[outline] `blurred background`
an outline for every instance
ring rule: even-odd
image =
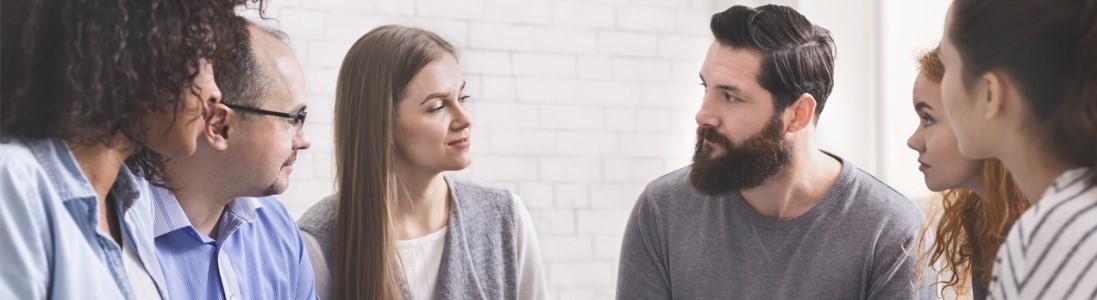
[[[724,0],[269,0],[264,23],[285,31],[305,70],[310,118],[305,127],[313,148],[300,152],[288,192],[279,196],[295,218],[320,199],[333,193],[332,113],[338,69],[347,50],[361,35],[382,24],[404,24],[434,31],[457,47],[473,111],[472,166],[457,175],[512,189],[526,201],[540,239],[549,299],[613,299],[619,249],[626,220],[638,195],[650,180],[689,164],[695,137],[694,115],[704,94],[697,75],[705,53],[712,40],[708,25],[711,15],[737,4],[755,6],[770,3],[792,6],[815,23],[831,30],[837,46],[836,85],[818,124],[820,147],[871,173],[923,206],[929,195],[917,170],[917,154],[906,146],[906,139],[919,122],[911,106],[911,87],[916,74],[916,55],[938,45],[949,1],[847,0],[728,1]]]

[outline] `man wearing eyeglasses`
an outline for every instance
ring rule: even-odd
[[[288,178],[299,150],[306,149],[311,145],[302,129],[306,114],[306,100],[302,68],[285,41],[285,34],[275,30],[253,26],[241,17],[237,32],[243,51],[240,57],[215,63],[215,79],[224,96],[222,104],[209,108],[206,130],[199,137],[198,149],[192,157],[165,162],[164,187],[152,186],[155,203],[155,243],[171,299],[316,299],[312,268],[296,225],[282,204],[270,196],[283,193],[288,188]]]

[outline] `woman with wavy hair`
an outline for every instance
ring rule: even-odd
[[[919,256],[919,266],[941,266],[939,282],[945,290],[950,288],[958,295],[972,294],[975,300],[985,299],[994,257],[1008,230],[1028,206],[1028,202],[1001,162],[995,159],[973,160],[961,155],[941,103],[940,84],[944,70],[938,57],[939,50],[935,49],[919,57],[920,71],[913,87],[913,106],[920,119],[920,124],[908,140],[908,146],[919,153],[920,170],[929,189],[938,193],[931,203],[929,217],[923,228],[918,249],[926,249]]]
[[[322,298],[343,299],[537,299],[545,297],[538,243],[529,215],[519,198],[508,190],[483,186],[443,173],[466,168],[470,163],[472,123],[463,76],[457,62],[455,49],[436,34],[416,28],[391,25],[371,30],[354,44],[344,59],[337,82],[335,113],[335,140],[338,192],[315,205],[299,220],[315,268],[318,292]]]
[[[0,295],[16,299],[158,299],[167,296],[153,241],[153,213],[145,179],[157,179],[163,158],[191,156],[205,121],[218,107],[221,95],[213,79],[210,61],[233,58],[235,52],[230,41],[238,39],[222,31],[232,25],[235,7],[244,0],[124,0],[114,1],[54,0],[36,1],[5,1],[2,13],[0,92],[0,236],[0,253],[4,254],[0,277]]]

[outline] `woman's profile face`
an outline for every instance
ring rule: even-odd
[[[166,107],[160,112],[151,115],[150,128],[146,145],[154,151],[167,157],[187,157],[195,152],[198,138],[206,124],[204,117],[208,105],[220,102],[222,95],[214,79],[213,65],[205,59],[201,59],[199,63],[199,72],[189,87],[193,88],[184,89],[181,102],[177,110],[173,107]]]
[[[928,78],[925,73],[920,73],[915,81],[912,94],[914,111],[919,117],[920,121],[918,126],[906,142],[910,148],[918,152],[919,170],[923,173],[926,186],[933,191],[941,191],[954,188],[962,188],[977,190],[981,188],[982,174],[982,161],[969,159],[963,156],[959,151],[956,138],[951,128],[948,116],[944,113],[941,98],[941,86]]]
[[[402,97],[396,104],[395,142],[398,154],[398,160],[407,167],[438,172],[465,169],[470,163],[471,129],[472,125],[471,114],[464,91],[465,81],[454,56],[450,54],[446,54],[428,64],[415,75],[401,93]]]

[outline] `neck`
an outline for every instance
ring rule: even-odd
[[[449,188],[441,172],[429,171],[411,167],[403,167],[397,166],[396,171],[399,184],[397,186],[398,203],[395,211],[396,227],[399,239],[404,240],[418,238],[440,230],[448,223],[448,202]]]
[[[102,144],[88,145],[83,145],[76,140],[68,140],[67,144],[82,172],[95,192],[99,217],[99,226],[104,232],[108,232],[117,243],[122,244],[121,232],[115,215],[106,201],[109,191],[116,181],[119,172],[125,161],[134,150],[124,139],[118,139],[113,147],[108,147]]]
[[[790,219],[801,215],[816,205],[827,193],[837,180],[842,168],[841,163],[834,158],[816,149],[799,153],[794,153],[791,161],[780,173],[767,180],[759,187],[741,191],[742,196],[755,211],[766,217],[777,219]]]
[[[181,208],[196,231],[215,239],[217,238],[217,229],[225,207],[241,193],[235,193],[229,189],[237,186],[232,184],[225,184],[233,180],[217,175],[225,173],[210,170],[218,170],[219,168],[206,167],[204,163],[212,160],[197,157],[172,160],[165,165],[164,175],[169,186],[175,189],[174,194]]]
[[[1055,179],[1071,167],[1056,157],[1038,149],[1034,146],[1026,147],[1008,147],[1014,150],[1003,154],[1001,159],[1026,197],[1030,204],[1036,204],[1049,186],[1053,183]]]

